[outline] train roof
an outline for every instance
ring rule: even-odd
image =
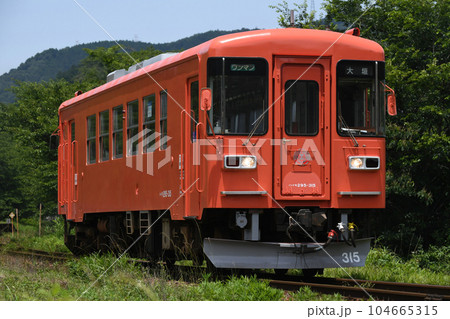
[[[59,110],[106,91],[112,88],[170,65],[197,56],[196,58],[218,56],[265,56],[270,50],[270,56],[277,55],[299,55],[299,51],[308,56],[330,56],[344,49],[346,54],[358,52],[365,53],[372,52],[384,60],[384,51],[378,43],[370,40],[347,34],[330,31],[307,29],[288,28],[284,29],[258,30],[230,34],[218,37],[182,52],[172,55],[167,55],[162,59],[154,59],[157,61],[147,65],[143,63],[142,67],[133,72],[129,69],[124,75],[66,101],[61,104]]]

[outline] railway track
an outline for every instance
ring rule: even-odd
[[[307,286],[317,292],[330,294],[339,293],[344,296],[354,299],[368,299],[396,301],[422,301],[426,300],[429,301],[450,300],[450,286],[427,285],[421,284],[401,283],[380,281],[358,280],[335,278],[328,278],[317,277],[309,279],[303,279],[304,281],[279,280],[273,279],[269,281],[270,286],[290,291],[296,291],[302,287]]]
[[[269,285],[272,287],[289,291],[297,291],[302,287],[306,286],[317,292],[329,294],[338,293],[350,299],[368,299],[396,301],[441,301],[450,301],[450,286],[445,286],[405,283],[389,282],[383,281],[357,280],[341,278],[331,278],[319,277],[307,278],[299,276],[285,276],[281,277],[272,274],[260,273],[258,277],[269,280]],[[18,255],[57,261],[65,261],[75,257],[71,253],[51,252],[31,249],[25,250],[5,250],[4,252],[10,255]],[[131,259],[131,261],[148,267],[151,263],[146,260]],[[186,266],[178,266],[182,268],[186,268]]]
[[[22,256],[24,256],[45,259],[49,260],[62,261],[68,260],[74,257],[73,256],[73,255],[68,253],[52,252],[42,251],[40,250],[28,249],[26,250],[6,250],[5,253],[9,255]]]

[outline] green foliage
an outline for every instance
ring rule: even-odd
[[[349,25],[353,23],[361,28],[362,36],[376,41],[383,45],[386,55],[387,83],[395,89],[397,97],[398,115],[388,119],[387,134],[387,217],[384,214],[377,227],[383,228],[383,241],[403,255],[412,252],[411,243],[418,241],[426,247],[431,244],[438,245],[449,245],[450,209],[449,165],[450,143],[449,133],[450,121],[449,103],[450,97],[450,64],[449,60],[450,44],[450,2],[443,0],[387,0],[378,2],[366,0],[328,0],[325,5],[328,20],[342,21]]]
[[[294,8],[289,8],[289,5],[286,0],[276,5],[271,5],[268,7],[274,9],[278,15],[278,24],[282,27],[286,28],[292,26],[291,19],[291,10],[295,11],[294,12],[294,27],[299,28],[324,29],[328,28],[328,26],[322,23],[322,19],[316,19],[316,11],[308,12],[308,5],[306,0],[301,4],[293,3]]]
[[[79,259],[75,259],[67,262],[69,275],[78,282],[82,283],[78,289],[77,298],[81,298],[81,300],[160,300],[152,288],[147,286],[145,282],[147,279],[147,274],[125,256],[119,259],[111,254],[102,255],[94,254]]]
[[[346,28],[357,27],[361,29],[361,36],[378,42],[384,47],[386,55],[387,83],[396,90],[398,115],[387,122],[387,207],[386,214],[381,214],[377,227],[382,233],[381,240],[403,255],[407,255],[415,250],[416,246],[441,245],[449,245],[450,237],[447,231],[450,227],[450,203],[449,168],[450,140],[449,136],[450,118],[450,64],[449,60],[450,50],[450,2],[443,0],[386,0],[382,1],[364,0],[328,0],[323,4],[326,11],[325,24],[332,25],[336,21],[342,23]],[[312,23],[314,16],[307,14],[307,4],[294,4],[297,13],[296,27],[321,27]],[[287,2],[284,1],[276,6],[271,6],[279,15],[278,21],[280,26],[288,28],[290,11]]]
[[[62,217],[54,220],[42,220],[41,236],[39,237],[38,218],[34,217],[35,218],[21,218],[19,227],[20,233],[18,238],[16,234],[12,238],[10,232],[5,233],[0,236],[0,241],[6,250],[25,250],[30,249],[51,252],[70,253],[64,243],[64,226]]]
[[[233,276],[228,280],[225,283],[210,281],[206,278],[194,289],[201,300],[224,301],[228,300],[233,301],[274,301],[279,300],[283,297],[283,293],[281,290],[270,287],[267,282],[261,281],[256,278],[256,276],[246,277],[242,276],[238,278]]]
[[[6,129],[7,125],[7,115],[13,111],[12,105],[0,104],[0,220],[2,220],[8,216],[22,201],[22,196],[19,189],[20,185],[19,174],[20,170],[20,166],[17,160],[20,155],[19,149],[17,144],[13,137],[13,133]]]
[[[430,246],[427,252],[421,250],[413,253],[413,259],[417,262],[419,267],[423,268],[428,269],[437,273],[443,273],[450,274],[450,246],[444,246],[438,247],[434,246]]]
[[[312,291],[310,287],[304,286],[306,287],[302,287],[296,292],[291,296],[292,300],[297,301],[343,301],[346,299],[340,295],[341,294],[336,293],[332,295],[326,294],[322,295],[316,292]]]
[[[0,112],[1,117],[0,148],[1,152],[0,160],[5,162],[0,171],[2,182],[5,175],[5,185],[10,187],[1,190],[0,196],[2,200],[0,208],[0,218],[6,217],[13,207],[18,208],[22,217],[26,217],[36,213],[39,208],[39,204],[43,203],[43,215],[56,215],[57,181],[57,150],[49,147],[50,135],[58,128],[58,107],[63,101],[73,97],[74,91],[89,89],[88,85],[80,83],[69,83],[63,80],[53,81],[37,83],[33,82],[20,82],[13,90],[17,97],[17,102],[12,105],[1,105]]]
[[[450,272],[448,272],[448,257],[441,258],[442,254],[449,251],[447,247],[441,252],[440,247],[430,253],[423,253],[421,252],[414,254],[412,258],[405,261],[387,248],[376,248],[371,250],[366,261],[366,266],[361,268],[330,269],[326,269],[324,273],[325,277],[337,277],[384,281],[430,284],[443,285],[450,285]],[[436,264],[439,257],[442,263],[447,264],[440,267]]]
[[[213,280],[209,273],[192,273],[187,282],[173,280],[162,266],[152,269],[142,268],[126,256],[119,259],[111,254],[94,254],[58,263],[41,261],[30,258],[6,258],[0,251],[0,300],[150,300],[189,301],[206,300],[223,301],[228,300],[251,301],[306,300],[327,301],[344,300],[339,294],[329,295],[316,293],[305,287],[294,293],[289,293],[270,287],[267,281],[257,279],[255,276],[233,276],[225,280]],[[409,260],[405,261],[386,248],[377,248],[370,251],[365,268],[325,269],[325,276],[349,277],[361,279],[446,285],[450,285],[449,258],[449,247],[436,247],[427,252],[419,251]],[[31,230],[36,230],[35,221],[29,218],[21,228],[26,236],[33,240],[39,238]]]

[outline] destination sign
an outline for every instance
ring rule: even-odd
[[[340,77],[374,77],[374,62],[360,61],[342,61],[338,63],[337,72]]]
[[[255,64],[231,64],[230,66],[230,70],[233,71],[241,71],[252,72],[256,70]]]

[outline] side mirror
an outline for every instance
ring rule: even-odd
[[[387,97],[387,101],[388,113],[390,116],[394,116],[397,115],[396,100],[395,93],[392,91]]]
[[[397,115],[396,99],[394,90],[382,82],[381,83],[384,87],[386,93],[387,91],[387,109],[388,113],[390,116],[394,116]]]
[[[210,88],[203,88],[202,90],[201,88],[200,105],[201,110],[208,111],[211,109],[212,101],[212,93]]]

